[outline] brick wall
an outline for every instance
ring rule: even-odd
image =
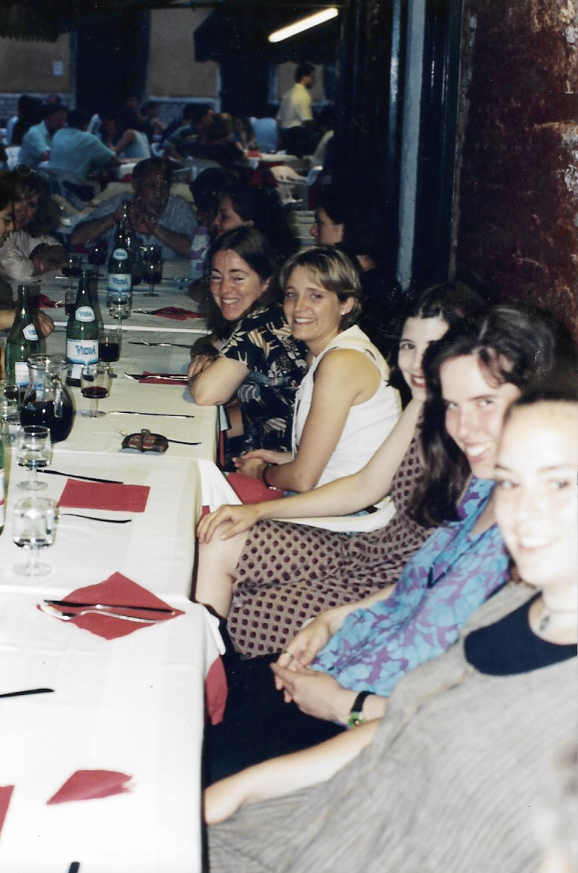
[[[463,66],[465,83],[461,108],[464,133],[460,157],[461,167],[457,215],[456,269],[459,275],[476,277],[506,299],[528,300],[558,312],[578,337],[577,315],[578,263],[578,15],[575,4],[562,0],[466,0],[464,22],[465,31]]]

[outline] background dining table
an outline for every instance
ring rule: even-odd
[[[66,873],[79,861],[79,873],[160,873],[198,873],[201,869],[201,747],[206,714],[218,721],[225,703],[226,685],[219,655],[222,647],[216,621],[201,605],[190,602],[195,546],[193,529],[201,508],[203,471],[216,478],[217,409],[196,407],[183,382],[148,384],[131,377],[146,372],[184,375],[189,359],[188,347],[205,329],[202,319],[177,320],[141,314],[123,324],[122,349],[109,397],[99,403],[107,415],[95,419],[80,415],[87,405],[78,388],[71,388],[77,410],[69,439],[54,445],[48,472],[38,476],[48,486],[40,493],[60,503],[54,546],[41,551],[41,559],[52,567],[48,576],[31,578],[16,575],[13,567],[24,556],[11,539],[14,501],[27,494],[17,486],[26,476],[9,445],[5,447],[8,487],[5,530],[0,538],[0,870],[4,873]],[[145,427],[170,439],[164,454],[122,449],[123,433],[139,432]],[[193,309],[175,277],[163,283],[154,305]],[[96,608],[80,618],[81,607],[56,605],[69,616],[50,613],[50,601],[117,604],[109,618]],[[56,329],[47,342],[47,352],[64,352],[65,319],[59,306],[46,310],[55,315]],[[54,302],[62,301],[68,281],[52,278],[41,285],[41,293]],[[104,275],[98,284],[101,307],[104,296]],[[97,484],[76,476],[115,481]],[[41,687],[53,690],[12,696]],[[144,340],[176,345],[143,345]]]

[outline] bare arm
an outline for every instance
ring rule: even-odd
[[[379,387],[380,373],[367,357],[356,351],[339,349],[328,352],[319,365],[316,372],[311,407],[306,420],[297,454],[290,463],[267,468],[267,483],[282,490],[309,491],[314,488],[336,448],[342,435],[343,429],[352,406],[372,396]],[[265,466],[263,461],[253,459],[246,462],[250,470],[246,470],[244,464],[237,465],[240,470],[260,479],[259,470]]]
[[[73,246],[83,246],[103,236],[112,228],[116,225],[120,212],[117,210],[99,218],[80,223],[75,229],[71,235],[71,242]]]
[[[378,502],[390,489],[392,480],[407,451],[414,433],[422,406],[420,401],[412,400],[402,414],[397,424],[365,467],[353,475],[338,479],[305,493],[281,499],[243,507],[223,506],[203,519],[198,530],[201,541],[209,541],[222,522],[231,523],[227,529],[220,532],[221,538],[226,539],[246,530],[259,520],[275,518],[284,519],[346,515]],[[267,472],[267,477],[273,485],[270,467]]]
[[[225,403],[231,399],[250,371],[241,362],[223,357],[219,357],[211,362],[205,369],[192,377],[189,382],[189,390],[193,398],[198,405],[215,405]]]
[[[287,795],[293,792],[327,781],[352,761],[373,741],[379,726],[379,720],[374,720],[353,730],[347,731],[317,746],[289,755],[267,761],[218,782],[206,790],[204,797],[205,819],[208,824],[215,824],[226,820],[244,805]]]

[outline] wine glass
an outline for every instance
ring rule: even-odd
[[[17,500],[14,508],[13,531],[13,540],[15,544],[28,550],[27,563],[14,565],[14,571],[20,575],[31,576],[39,576],[48,574],[51,570],[50,565],[38,562],[38,550],[43,547],[47,547],[53,544],[56,519],[56,500],[34,496]]]
[[[100,267],[106,263],[108,250],[108,245],[105,240],[101,240],[92,245],[88,250],[88,260],[91,265],[96,267],[96,272],[97,276],[100,276]]]
[[[81,377],[81,394],[91,400],[90,409],[82,411],[81,415],[89,417],[98,417],[105,416],[106,413],[98,409],[98,401],[108,396],[110,392],[110,387],[111,377],[110,366],[108,362],[100,361],[96,363],[85,365],[82,370]]]
[[[119,360],[121,347],[122,337],[120,328],[103,328],[99,333],[99,360],[105,362],[113,363]]]
[[[81,277],[82,269],[82,259],[80,255],[70,255],[66,263],[62,266],[63,275],[69,278],[69,285],[68,290],[72,291],[75,279],[79,279]]]
[[[142,295],[145,297],[155,297],[159,295],[154,290],[154,285],[162,282],[163,268],[162,247],[156,245],[142,246],[143,258],[143,281],[149,283],[149,290]]]
[[[38,425],[27,425],[19,428],[16,439],[16,456],[19,465],[27,468],[30,473],[30,478],[17,484],[22,490],[35,491],[45,489],[48,484],[37,481],[37,469],[46,467],[50,463],[51,449],[50,431],[47,427]]]

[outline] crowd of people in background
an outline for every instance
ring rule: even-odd
[[[222,469],[232,483],[253,489],[243,504],[216,506],[197,526],[198,558],[193,596],[217,615],[227,647],[225,661],[230,690],[223,724],[207,728],[205,751],[205,813],[213,871],[357,869],[414,873],[418,870],[538,872],[540,855],[531,809],[543,786],[555,782],[553,759],[577,728],[571,668],[576,655],[576,346],[566,327],[550,312],[501,300],[495,291],[452,281],[403,291],[395,280],[394,252],[378,203],[341,174],[337,184],[330,171],[336,155],[333,108],[328,106],[315,118],[311,96],[316,68],[303,62],[275,118],[253,120],[192,103],[166,124],[156,102],[129,98],[124,106],[88,112],[23,94],[5,127],[4,147],[19,149],[16,165],[0,174],[0,331],[8,331],[13,319],[15,285],[61,268],[71,251],[112,240],[124,204],[140,245],[161,245],[164,259],[190,262],[188,302],[204,313],[209,331],[183,358],[190,396],[198,405],[223,405],[228,418]],[[250,160],[267,143],[325,170],[316,186],[310,245],[299,245],[271,173],[254,176]],[[131,189],[83,207],[127,169]],[[195,165],[187,200],[173,192],[174,171]],[[60,227],[62,197],[80,207],[66,236]],[[54,328],[49,316],[36,310],[36,325],[44,336]]]

